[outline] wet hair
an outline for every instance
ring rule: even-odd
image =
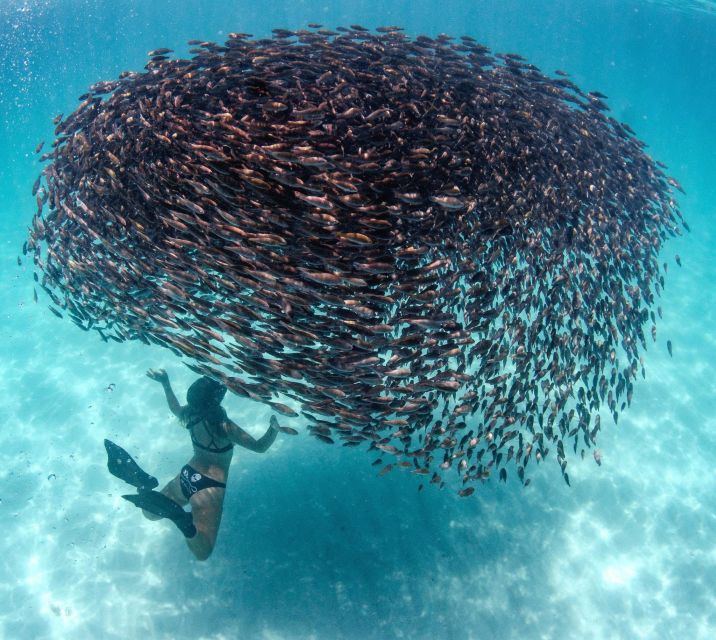
[[[226,386],[204,375],[189,386],[187,393],[187,405],[182,409],[180,419],[183,424],[194,422],[198,418],[203,418],[211,425],[220,425],[226,417],[224,409],[220,406],[227,390]]]
[[[206,407],[219,406],[225,396],[227,389],[224,385],[206,376],[204,376],[194,381],[187,391],[187,401],[190,406],[195,409],[201,409]]]

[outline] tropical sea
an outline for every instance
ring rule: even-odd
[[[0,637],[10,640],[73,639],[428,639],[708,639],[716,637],[716,261],[714,254],[716,197],[716,4],[707,1],[585,0],[538,2],[532,0],[292,2],[6,0],[0,4],[0,352]],[[418,493],[416,476],[396,471],[380,478],[370,456],[358,448],[330,446],[306,435],[301,419],[281,419],[301,432],[297,437],[282,435],[264,455],[241,450],[234,457],[217,547],[208,562],[196,562],[172,523],[148,521],[120,497],[127,487],[107,472],[103,438],[117,441],[163,484],[189,459],[190,442],[169,411],[159,386],[144,375],[148,368],[165,367],[180,398],[196,376],[170,351],[136,342],[108,343],[49,312],[46,299],[33,303],[32,262],[17,260],[36,206],[30,190],[42,167],[33,151],[40,141],[52,142],[55,114],[72,112],[88,85],[146,65],[148,51],[166,46],[185,56],[190,38],[222,42],[231,31],[270,37],[272,28],[304,29],[310,21],[330,26],[399,24],[410,35],[469,35],[495,52],[519,53],[549,75],[561,68],[583,89],[604,92],[615,119],[628,123],[686,190],[678,199],[692,232],[667,242],[660,257],[669,264],[657,340],[644,355],[647,379],[637,379],[632,404],[615,426],[606,413],[599,439],[601,467],[590,456],[570,462],[571,487],[566,486],[553,459],[532,469],[532,484],[485,482],[469,499],[430,486]],[[257,438],[265,432],[271,408],[229,395],[224,404],[230,417]]]

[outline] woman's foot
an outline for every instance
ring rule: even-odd
[[[161,518],[167,518],[173,521],[185,537],[192,538],[196,533],[191,512],[187,512],[178,504],[163,494],[156,491],[145,491],[138,494],[131,494],[121,496],[145,511],[160,517]]]
[[[104,442],[108,457],[107,467],[111,474],[137,488],[138,492],[149,491],[158,486],[158,480],[154,477],[144,472],[134,460],[124,449],[107,439]]]

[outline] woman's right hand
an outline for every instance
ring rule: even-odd
[[[161,383],[162,384],[166,384],[170,381],[167,373],[164,369],[149,369],[145,374],[151,379]]]

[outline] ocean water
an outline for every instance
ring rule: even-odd
[[[523,0],[217,2],[100,0],[4,1],[0,5],[0,510],[0,639],[317,639],[708,639],[716,637],[716,416],[716,221],[716,13],[713,2],[568,0],[545,3]],[[645,354],[647,377],[635,384],[634,401],[616,425],[607,420],[598,441],[603,462],[572,460],[567,488],[553,459],[537,467],[529,487],[488,481],[468,500],[429,487],[419,494],[414,476],[395,472],[380,478],[362,450],[326,445],[306,436],[281,436],[267,454],[235,453],[217,548],[208,563],[196,562],[171,523],[147,521],[119,496],[127,489],[105,469],[104,437],[120,442],[163,484],[189,457],[189,442],[168,411],[159,386],[144,377],[148,367],[166,367],[180,395],[195,377],[172,353],[138,343],[104,343],[32,302],[32,267],[15,262],[35,208],[31,187],[41,168],[33,152],[39,140],[52,140],[52,117],[73,110],[89,84],[144,67],[148,50],[166,46],[184,55],[188,38],[222,41],[231,30],[268,36],[273,27],[300,28],[310,21],[330,26],[398,24],[410,34],[470,35],[496,52],[518,52],[547,72],[564,68],[581,88],[607,93],[614,117],[629,124],[686,189],[679,202],[693,232],[666,244],[662,258],[670,264],[656,343]],[[259,437],[271,416],[266,407],[229,397],[225,403],[229,416]]]

